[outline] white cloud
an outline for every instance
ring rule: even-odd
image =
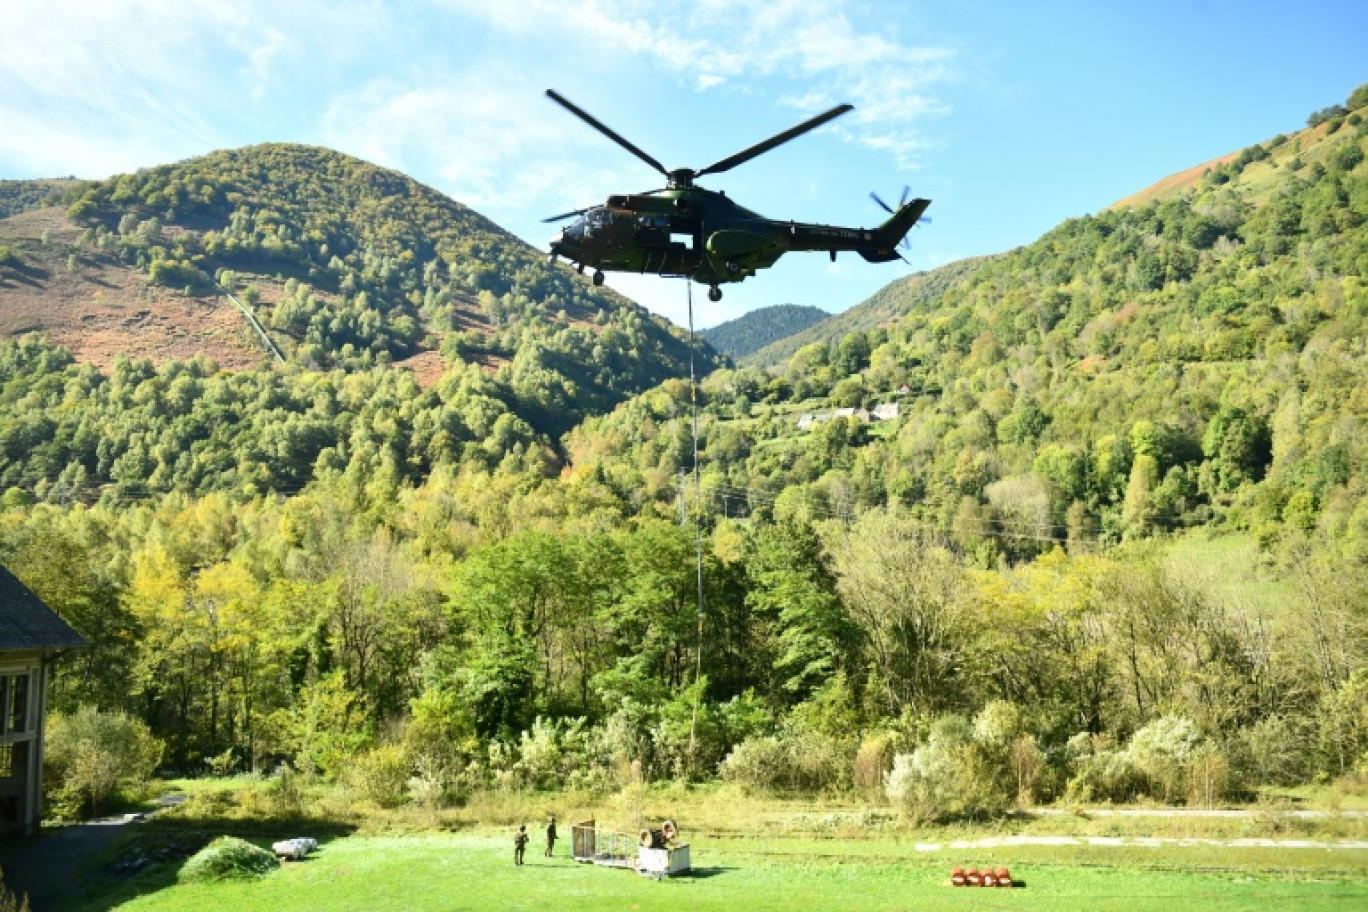
[[[376,163],[397,168],[438,183],[443,191],[477,210],[547,208],[547,215],[593,203],[577,188],[623,185],[627,179],[620,169],[587,173],[568,152],[599,140],[542,98],[542,87],[515,67],[494,65],[445,76],[429,75],[421,85],[380,79],[331,101],[321,121],[323,142]]]
[[[243,135],[242,126],[259,123],[256,107],[276,85],[287,62],[299,70],[304,57],[311,67],[328,58],[336,47],[349,51],[377,18],[367,0],[346,0],[326,4],[319,0],[282,4],[259,0],[51,0],[45,3],[22,2],[6,10],[0,37],[0,168],[39,175],[71,172],[97,177],[271,136]]]
[[[0,119],[7,125],[0,133],[0,155],[45,173],[80,171],[97,175],[134,164],[125,159],[149,147],[181,151],[211,146],[214,133],[205,115],[185,98],[199,81],[196,57],[179,49],[195,47],[190,37],[196,29],[175,13],[175,3],[137,2],[31,4],[6,11],[6,28],[0,32]]]
[[[245,71],[250,87],[250,94],[253,99],[259,100],[265,95],[271,79],[273,62],[285,50],[289,43],[284,35],[275,29],[266,28],[259,44],[250,50],[247,56],[248,62]]]
[[[444,0],[445,4],[505,32],[526,36],[546,32],[596,48],[599,53],[644,57],[685,80],[699,92],[761,77],[800,87],[780,98],[781,103],[812,113],[849,100],[857,110],[842,121],[839,135],[854,143],[891,155],[901,168],[915,167],[921,155],[935,143],[925,134],[925,121],[949,114],[949,104],[936,92],[955,80],[956,51],[948,47],[907,45],[855,24],[843,0],[759,0],[755,2],[679,2],[628,0],[524,0],[517,6],[476,0]]]

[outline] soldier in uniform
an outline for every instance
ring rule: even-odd
[[[515,865],[523,865],[524,853],[529,837],[526,831],[525,825],[520,825],[514,837],[514,857]]]
[[[554,815],[552,815],[546,828],[546,842],[545,857],[552,857],[554,844],[557,838],[557,834]]]

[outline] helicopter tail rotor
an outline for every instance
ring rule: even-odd
[[[910,187],[905,185],[901,193],[897,208],[891,207],[875,192],[870,193],[871,199],[892,216],[879,230],[886,236],[896,231],[898,237],[897,246],[904,251],[910,249],[910,242],[907,237],[907,233],[913,226],[923,223],[930,223],[930,219],[920,215],[931,202],[923,200],[914,200],[909,204]],[[906,216],[913,208],[917,214],[909,220]],[[899,232],[897,226],[903,226]],[[917,209],[919,203],[923,204]]]
[[[894,214],[896,210],[884,202],[875,192],[871,192],[870,196],[873,201],[890,214]],[[910,192],[910,187],[905,185],[902,191],[897,209],[901,209],[906,204],[907,198]]]
[[[871,197],[883,208],[890,213],[890,217],[874,230],[880,242],[875,250],[860,250],[862,257],[871,262],[883,262],[902,257],[895,248],[908,249],[907,234],[922,218],[923,214],[930,204],[930,200],[919,198],[908,200],[909,191],[905,189],[896,209],[890,207],[875,194],[871,193]]]

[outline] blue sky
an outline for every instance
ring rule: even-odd
[[[845,2],[838,0],[627,2],[616,0],[423,0],[401,4],[345,0],[5,0],[0,43],[0,177],[104,176],[230,147],[277,140],[326,145],[402,171],[468,204],[543,250],[553,231],[539,219],[621,192],[659,187],[659,175],[542,97],[553,86],[670,167],[704,167],[841,101],[856,104],[856,111],[761,158],[701,182],[770,217],[859,226],[880,221],[868,191],[896,198],[904,185],[933,200],[930,224],[915,229],[909,260],[916,269],[1025,244],[1067,217],[1093,212],[1175,171],[1299,127],[1312,110],[1341,101],[1368,76],[1368,3],[1360,1],[1283,3],[1174,0],[1118,4],[1099,2]],[[719,305],[695,295],[697,325],[711,325],[765,304],[796,303],[842,311],[908,271],[907,266],[795,253],[741,285],[728,286]],[[685,320],[684,283],[642,276],[610,276],[610,284],[670,319]]]

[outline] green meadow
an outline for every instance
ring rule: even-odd
[[[559,857],[547,859],[532,851],[521,869],[512,864],[509,838],[487,830],[474,833],[356,836],[333,840],[303,863],[292,863],[258,881],[192,885],[170,883],[170,871],[150,872],[101,897],[78,896],[65,909],[198,910],[205,912],[368,910],[584,909],[679,910],[895,910],[918,909],[1125,910],[1353,909],[1368,906],[1368,850],[1085,847],[1030,846],[996,850],[918,852],[902,839],[716,839],[692,846],[694,874],[655,881],[632,872],[575,863],[562,844]],[[1007,865],[1023,885],[1012,889],[954,888],[948,880],[952,866],[972,864]]]

